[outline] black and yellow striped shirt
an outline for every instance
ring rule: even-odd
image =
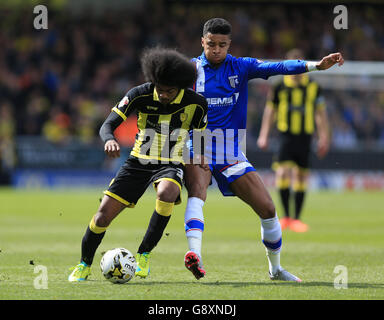
[[[285,134],[297,135],[312,135],[315,130],[315,113],[318,108],[325,108],[325,104],[324,99],[321,94],[319,85],[315,82],[309,79],[308,75],[302,75],[300,82],[296,83],[291,76],[284,76],[283,81],[279,83],[274,87],[271,95],[267,102],[267,106],[276,109],[276,122],[278,131]]]
[[[179,162],[183,163],[183,154],[186,142],[189,137],[188,130],[195,129],[204,130],[207,124],[207,113],[208,107],[206,99],[201,95],[190,89],[182,89],[171,103],[164,105],[160,103],[157,93],[153,84],[146,83],[130,90],[122,100],[111,110],[116,113],[124,120],[131,114],[135,112],[137,115],[137,126],[139,131],[136,137],[134,146],[131,152],[131,155],[139,158],[169,162]]]

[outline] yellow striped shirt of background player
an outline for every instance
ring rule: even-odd
[[[283,81],[274,86],[269,95],[263,117],[258,144],[261,149],[266,149],[268,145],[268,138],[274,121],[276,121],[276,127],[279,132],[280,148],[277,161],[272,165],[276,172],[276,184],[284,210],[285,217],[280,220],[282,229],[289,228],[297,232],[305,232],[309,227],[300,220],[305,194],[307,189],[310,149],[312,137],[316,130],[318,138],[317,154],[321,159],[329,150],[329,135],[328,122],[324,99],[320,92],[319,85],[309,78],[307,74],[302,75],[284,76]],[[299,50],[294,49],[287,54],[287,59],[300,59],[302,55]],[[294,199],[294,216],[290,212],[290,201]]]

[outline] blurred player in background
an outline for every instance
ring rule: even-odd
[[[240,130],[245,130],[246,124],[248,93],[248,81],[255,78],[261,78],[266,79],[271,76],[281,74],[299,74],[314,70],[322,70],[327,69],[337,63],[342,66],[344,57],[339,53],[331,54],[325,57],[319,62],[308,62],[300,60],[289,60],[281,62],[264,62],[254,58],[237,58],[227,53],[231,43],[231,26],[226,20],[219,18],[214,18],[207,21],[204,25],[201,42],[203,49],[202,55],[194,59],[198,73],[195,90],[205,96],[208,102],[208,123],[207,130],[221,130],[225,136],[228,131],[232,133],[231,137],[224,136],[227,145],[237,150]],[[282,232],[273,202],[261,179],[243,153],[238,154],[237,161],[225,159],[224,163],[217,163],[216,153],[227,156],[228,150],[218,150],[212,143],[212,150],[204,150],[212,153],[212,159],[209,159],[209,168],[206,164],[186,165],[186,184],[188,192],[188,201],[185,214],[185,227],[189,250],[184,257],[185,265],[197,279],[203,277],[205,273],[201,255],[202,237],[204,226],[203,206],[207,195],[207,190],[213,174],[223,195],[228,196],[237,196],[251,207],[261,220],[261,233],[262,241],[265,247],[269,264],[269,276],[272,280],[301,281],[300,279],[282,268],[280,264],[280,254],[282,243]]]
[[[155,209],[150,220],[146,233],[136,255],[137,268],[135,275],[144,278],[149,275],[149,259],[152,249],[157,245],[170,218],[174,205],[181,202],[180,194],[183,182],[184,169],[182,152],[186,142],[189,138],[188,131],[192,129],[202,130],[206,127],[207,103],[203,97],[192,90],[187,88],[192,86],[196,78],[196,70],[194,64],[181,54],[173,50],[156,48],[146,51],[142,58],[142,67],[147,83],[131,89],[121,101],[112,110],[100,129],[100,135],[105,144],[104,148],[107,155],[114,158],[120,156],[120,144],[115,140],[114,131],[131,114],[136,113],[138,118],[137,123],[139,131],[129,158],[124,163],[106,191],[98,210],[91,220],[82,239],[80,263],[74,269],[68,278],[70,282],[84,281],[88,278],[95,253],[103,238],[109,225],[124,208],[133,208],[151,183],[154,187],[157,195]]]
[[[269,94],[264,113],[259,137],[257,143],[262,150],[266,150],[269,143],[269,135],[275,120],[277,129],[279,133],[279,149],[272,167],[276,172],[276,184],[284,210],[285,217],[280,219],[281,229],[289,228],[296,232],[304,232],[308,231],[308,225],[300,220],[304,200],[307,189],[310,161],[311,142],[316,128],[318,137],[317,154],[319,158],[324,157],[329,149],[330,141],[328,119],[325,107],[325,102],[318,84],[310,79],[306,74],[284,76],[283,81],[274,86]],[[287,59],[300,59],[304,56],[300,50],[294,49],[287,53]],[[294,216],[290,212],[292,199],[294,203]]]

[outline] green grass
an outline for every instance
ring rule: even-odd
[[[383,192],[352,192],[348,193],[312,192],[307,196],[303,217],[310,226],[310,231],[302,235],[284,230],[281,263],[285,268],[303,279],[301,284],[269,281],[265,252],[260,240],[260,220],[245,204],[236,198],[225,198],[213,191],[209,195],[205,207],[205,227],[203,253],[207,276],[197,282],[183,265],[183,257],[187,249],[183,226],[183,217],[187,194],[183,191],[183,204],[177,207],[162,239],[154,251],[151,263],[151,275],[146,279],[134,279],[123,285],[114,285],[103,279],[98,266],[102,252],[115,247],[125,247],[135,253],[145,231],[154,206],[154,194],[150,192],[143,197],[135,209],[127,209],[112,223],[97,253],[89,281],[76,284],[67,282],[70,267],[78,263],[81,239],[88,223],[98,207],[100,191],[31,191],[0,189],[0,299],[110,299],[159,300],[222,299],[226,300],[315,299],[384,299],[384,236]],[[334,268],[338,265],[346,266],[348,273],[348,289],[335,290],[334,285]],[[35,289],[33,280],[40,274],[33,271],[37,265],[46,266],[48,273],[48,289]],[[271,192],[280,213],[281,209],[275,194]]]

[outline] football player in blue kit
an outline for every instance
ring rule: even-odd
[[[214,133],[216,143],[206,143],[204,154],[209,155],[202,163],[186,165],[186,185],[188,192],[188,200],[185,215],[185,228],[189,249],[184,258],[185,265],[198,280],[206,274],[202,261],[201,249],[204,226],[203,206],[207,196],[207,190],[213,175],[217,182],[220,190],[224,196],[237,196],[251,207],[261,220],[261,238],[266,250],[269,267],[269,276],[271,280],[295,281],[300,282],[299,278],[282,268],[280,264],[280,253],[282,245],[282,232],[273,201],[257,172],[241,150],[241,142],[244,137],[246,126],[248,91],[248,81],[255,78],[267,79],[271,76],[278,75],[299,74],[311,71],[328,69],[337,63],[340,67],[345,61],[340,53],[333,53],[316,62],[312,62],[300,60],[287,60],[280,62],[269,62],[247,57],[234,57],[228,53],[231,42],[231,26],[229,22],[221,18],[214,18],[207,21],[204,25],[201,41],[203,52],[199,57],[192,59],[196,64],[198,75],[194,88],[199,93],[206,97],[208,104],[208,122],[207,131]],[[225,143],[218,143],[217,133],[221,136]]]

